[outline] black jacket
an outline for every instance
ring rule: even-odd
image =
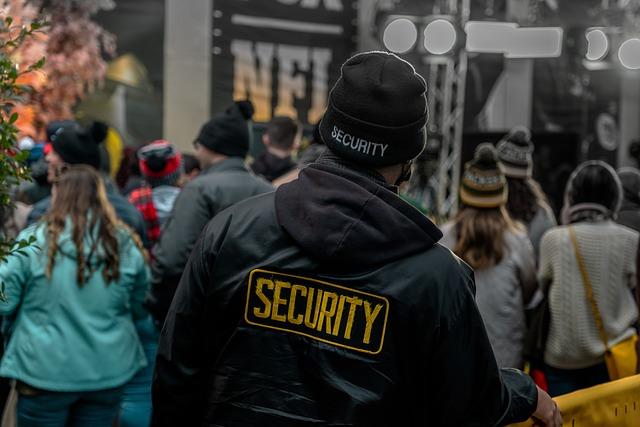
[[[483,324],[473,298],[473,272],[438,242],[441,232],[421,214],[374,178],[345,167],[326,155],[302,171],[299,179],[271,193],[243,201],[218,215],[208,225],[192,253],[161,334],[153,386],[154,426],[430,425],[473,426],[500,425],[529,418],[536,406],[537,392],[532,380],[516,370],[498,370]]]

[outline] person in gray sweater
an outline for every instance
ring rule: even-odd
[[[566,187],[562,221],[564,225],[549,230],[542,238],[538,277],[543,288],[550,287],[548,292],[551,321],[544,355],[545,369],[550,395],[555,396],[610,381],[604,359],[605,347],[599,334],[591,307],[588,301],[575,250],[570,238],[569,227],[573,228],[581,255],[583,259],[610,346],[632,336],[638,315],[638,309],[631,290],[636,286],[636,261],[639,237],[638,232],[613,222],[621,206],[622,188],[614,169],[602,161],[591,161],[581,164],[572,174]]]
[[[466,165],[460,188],[461,208],[455,219],[442,227],[444,237],[440,242],[474,268],[476,283],[476,301],[484,322],[498,365],[504,368],[521,368],[523,364],[523,348],[526,329],[524,307],[536,290],[535,266],[533,250],[524,227],[512,219],[506,209],[507,195],[506,180],[498,166],[495,150],[491,144],[481,144],[476,151],[474,159]]]

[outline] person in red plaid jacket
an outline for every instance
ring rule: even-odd
[[[184,170],[182,156],[175,146],[164,140],[157,140],[141,148],[138,152],[139,166],[145,181],[145,185],[131,192],[128,199],[141,213],[145,221],[147,232],[151,245],[155,244],[159,238],[162,225],[170,213],[177,196],[180,191],[179,182]]]

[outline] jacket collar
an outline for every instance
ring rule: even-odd
[[[248,171],[243,158],[239,157],[230,157],[207,167],[202,170],[201,174],[206,175],[212,173],[216,173],[235,170],[236,171]]]
[[[329,150],[325,150],[316,161],[315,163],[321,167],[324,166],[349,174],[358,176],[369,180],[398,195],[398,187],[387,183],[383,176],[374,170],[364,168],[334,154]]]

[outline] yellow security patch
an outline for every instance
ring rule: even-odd
[[[381,296],[310,278],[259,269],[254,269],[249,276],[247,298],[244,317],[248,324],[297,334],[333,345],[365,353],[378,354],[383,347],[389,308],[389,301]]]

